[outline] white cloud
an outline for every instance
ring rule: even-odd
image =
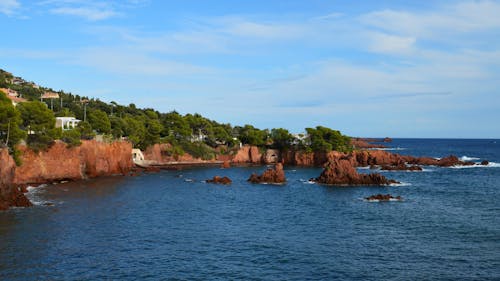
[[[367,35],[371,42],[370,41],[369,49],[374,52],[392,54],[408,54],[414,51],[414,46],[416,42],[416,37],[407,37],[387,34],[379,32],[372,32]]]
[[[438,10],[430,11],[413,12],[390,10],[376,11],[360,16],[360,21],[370,27],[379,28],[388,32],[393,32],[399,35],[416,36],[420,37],[438,39],[443,35],[460,33],[465,32],[472,32],[498,28],[500,27],[500,3],[489,1],[475,1],[473,2],[462,2],[447,6],[442,7]],[[445,40],[449,36],[444,36]]]
[[[67,62],[71,64],[75,64],[82,65],[98,69],[98,70],[116,74],[132,75],[176,76],[203,74],[212,72],[207,68],[173,60],[158,58],[139,52],[133,50],[114,48],[91,48],[75,53]]]
[[[22,5],[16,0],[0,0],[0,13],[2,13],[9,16],[13,14],[14,14],[15,10],[17,10]]]
[[[122,15],[121,9],[131,8],[143,2],[141,1],[136,3],[132,2],[101,1],[89,0],[47,0],[37,3],[40,5],[48,8],[48,12],[58,15],[62,15],[79,17],[91,21],[100,21]]]
[[[62,7],[58,8],[54,8],[49,11],[54,14],[74,16],[80,17],[86,19],[90,21],[95,21],[104,20],[118,15],[119,14],[111,9],[100,9],[96,7]]]

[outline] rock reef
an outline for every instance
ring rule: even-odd
[[[375,202],[379,202],[396,201],[401,201],[404,199],[400,196],[393,197],[392,195],[388,194],[375,194],[377,195],[372,195],[368,197],[365,198],[365,200]]]
[[[211,179],[207,179],[206,182],[208,183],[219,184],[228,185],[232,183],[232,180],[229,178],[225,176],[223,177],[217,176],[215,176]]]

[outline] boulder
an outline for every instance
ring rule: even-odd
[[[270,168],[265,171],[262,175],[252,174],[248,180],[249,182],[254,183],[264,183],[277,184],[281,184],[286,182],[285,174],[283,169],[283,165],[281,163],[277,163],[274,168]]]
[[[488,165],[489,165],[489,161],[485,160],[484,159],[481,163],[481,165],[485,166]]]

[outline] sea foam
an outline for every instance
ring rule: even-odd
[[[459,158],[460,161],[473,161],[481,159],[476,157],[472,157],[466,156],[465,155]]]

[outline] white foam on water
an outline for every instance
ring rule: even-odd
[[[363,199],[363,201],[372,203],[385,202],[403,202],[403,199],[400,199],[392,198],[388,200],[371,199]]]
[[[401,182],[399,183],[393,183],[389,184],[389,186],[396,187],[410,186],[413,184],[405,182]]]
[[[369,148],[369,150],[376,150],[391,151],[396,151],[405,150],[408,148],[396,147],[394,148]]]
[[[47,184],[41,184],[43,185],[35,186],[28,186],[27,189],[28,192],[25,195],[33,205],[40,206],[40,205],[53,204],[52,202],[45,200],[43,200],[39,195],[45,192],[45,187],[47,187]]]
[[[357,167],[357,169],[362,170],[366,170],[370,169],[370,166],[365,166],[363,167]]]
[[[460,169],[477,168],[500,168],[500,163],[493,162],[489,162],[488,165],[481,165],[481,163],[480,162],[476,162],[475,165],[471,165],[465,166],[458,165],[449,167],[449,168],[456,169]]]
[[[466,156],[465,155],[459,158],[460,161],[473,161],[481,159],[476,157],[472,157]]]
[[[300,179],[299,181],[303,183],[304,184],[316,184],[316,182],[308,180]]]

